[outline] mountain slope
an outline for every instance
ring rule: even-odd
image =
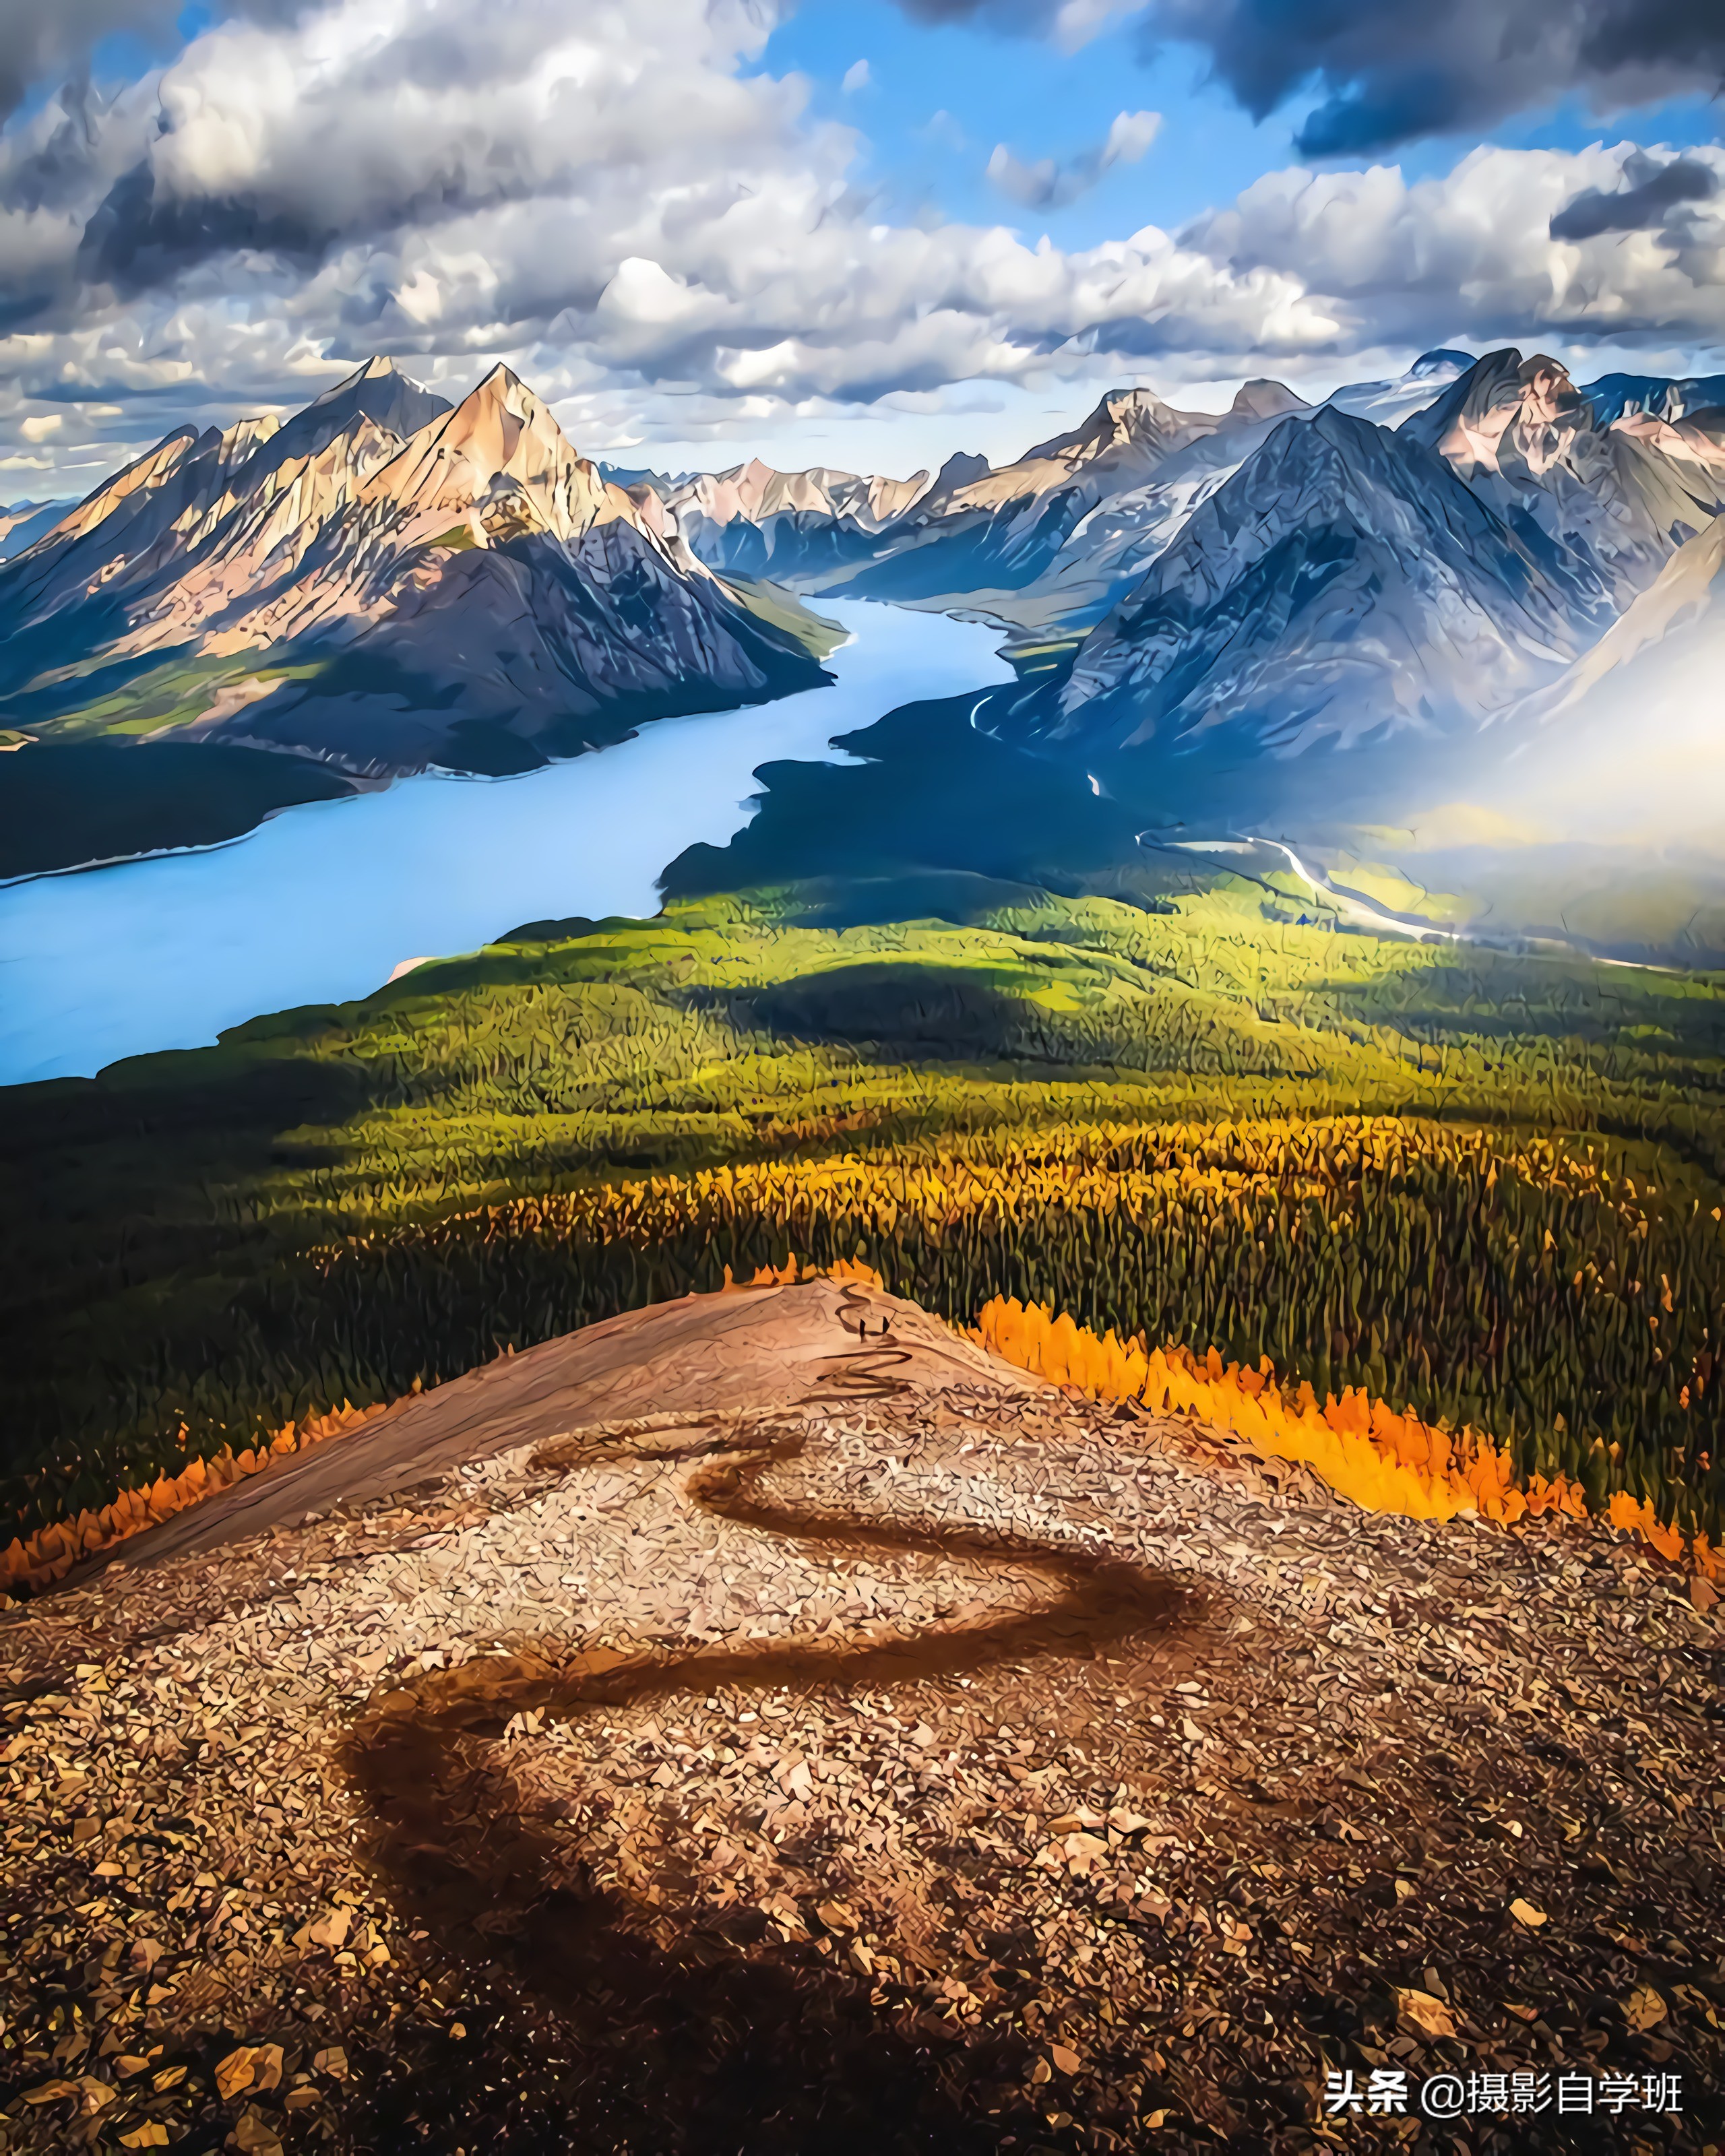
[[[515,375],[500,367],[454,409],[374,361],[288,423],[175,434],[94,495],[0,575],[0,617],[18,709],[45,719],[145,667],[209,679],[202,707],[172,714],[192,738],[259,742],[377,776],[436,763],[487,771],[516,769],[605,741],[649,716],[726,707],[816,685],[824,677],[796,638],[762,620],[567,443],[550,412]]]
[[[1725,372],[1702,377],[1677,378],[1610,372],[1582,388],[1581,393],[1593,407],[1596,425],[1604,426],[1620,418],[1641,413],[1672,422],[1704,411],[1725,407]]]
[[[1096,752],[1145,749],[1281,758],[1400,735],[1440,733],[1508,704],[1571,661],[1609,616],[1599,584],[1551,545],[1513,532],[1430,449],[1333,408],[1281,423],[1234,476],[1197,511],[1140,584],[1081,644],[1064,682],[1033,701],[1024,713],[1036,737]]]
[[[1301,403],[1278,384],[1251,384],[1241,394],[1231,415],[1183,413],[1143,388],[1110,393],[1075,429],[1033,447],[1013,464],[970,479],[919,504],[892,530],[891,547],[847,581],[845,590],[860,596],[925,601],[961,595],[1005,599],[1001,613],[1022,619],[1009,598],[1046,578],[1060,557],[1081,551],[1076,535],[1097,506],[1144,487],[1183,450],[1216,433],[1229,417],[1260,418],[1255,398],[1282,411]]]
[[[952,456],[933,480],[854,481],[842,492],[826,472],[776,475],[755,465],[716,476],[655,484],[696,553],[716,568],[778,577],[808,590],[929,604],[963,602],[1016,626],[1026,655],[1037,639],[1091,628],[1130,589],[1201,502],[1224,482],[1283,417],[1312,408],[1282,383],[1250,381],[1223,413],[1179,411],[1144,388],[1109,392],[1081,422],[994,471],[981,456]],[[1430,401],[1471,363],[1466,354],[1428,353],[1399,381],[1357,385],[1330,400],[1374,418],[1401,417]]]
[[[929,491],[929,475],[923,470],[902,480],[857,475],[819,466],[786,474],[754,459],[745,465],[677,481],[644,482],[629,490],[639,509],[660,504],[670,530],[676,531],[697,558],[716,571],[812,583],[874,555],[879,534]]]
[[[1555,360],[1507,348],[1486,355],[1429,408],[1403,422],[1402,434],[1440,453],[1461,477],[1512,526],[1535,526],[1586,559],[1622,607],[1652,582],[1676,548],[1725,508],[1725,457],[1704,433],[1641,417],[1601,425],[1594,408]]]
[[[40,502],[25,500],[15,501],[0,510],[0,562],[23,552],[60,521],[74,505],[69,499]]]

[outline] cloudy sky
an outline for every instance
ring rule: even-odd
[[[719,466],[746,456],[903,472],[959,447],[1010,457],[1115,382],[1142,382],[1213,406],[1247,375],[1275,374],[1312,393],[1399,367],[1433,345],[1550,349],[1585,378],[1611,367],[1678,373],[1725,369],[1725,9],[1715,0],[0,0],[0,500],[77,494],[172,427],[295,408],[376,351],[451,396],[504,357],[549,398],[579,447],[624,465]]]

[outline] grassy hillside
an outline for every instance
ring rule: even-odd
[[[1050,1299],[1081,1320],[1222,1352],[1491,1430],[1527,1465],[1557,1466],[1717,1531],[1722,1504],[1717,1355],[1725,1278],[1725,997],[1719,980],[1383,940],[1303,924],[1260,886],[1230,879],[1143,907],[950,873],[942,906],[971,919],[832,923],[889,906],[894,886],[822,885],[673,903],[655,921],[542,923],[473,957],[424,966],[364,1003],[260,1019],[208,1050],[136,1060],[100,1078],[13,1090],[3,1131],[13,1228],[0,1278],[12,1409],[4,1435],[5,1507],[27,1526],[311,1411],[389,1397],[614,1310],[787,1257],[866,1256],[898,1288],[966,1320],[994,1292]]]

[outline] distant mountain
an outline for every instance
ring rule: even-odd
[[[668,526],[578,456],[534,393],[501,367],[454,408],[375,359],[282,426],[265,418],[222,431],[181,429],[90,496],[0,572],[0,653],[14,713],[49,721],[151,666],[187,685],[179,738],[245,742],[310,755],[374,775],[438,764],[485,771],[518,769],[618,737],[640,718],[757,701],[824,680],[805,649],[707,571]]]
[[[1620,418],[1641,414],[1671,422],[1725,408],[1725,374],[1683,378],[1635,375],[1611,372],[1582,388],[1580,393],[1592,405],[1596,425],[1605,426]]]
[[[44,501],[19,501],[0,509],[0,562],[23,552],[55,525],[74,506],[69,499]]]
[[[1287,763],[1321,748],[1347,751],[1440,740],[1550,680],[1610,619],[1609,598],[1596,578],[1543,539],[1515,531],[1425,444],[1332,408],[1281,422],[1235,474],[1193,515],[1138,586],[1081,644],[1064,680],[1021,701],[1008,727],[1045,746],[1097,758],[1154,751],[1156,768],[1190,758],[1208,770]]]
[[[895,599],[915,604],[965,603],[1016,627],[1015,650],[1091,628],[1128,591],[1202,502],[1226,481],[1282,418],[1313,408],[1282,383],[1247,382],[1225,413],[1183,412],[1144,388],[1110,391],[1081,423],[995,470],[981,456],[952,456],[932,480],[852,482],[842,496],[825,474],[772,475],[750,466],[706,480],[653,483],[695,552],[716,568],[774,577],[813,593]],[[1473,363],[1466,353],[1426,353],[1402,378],[1338,390],[1331,403],[1377,419],[1399,419],[1431,400]],[[739,485],[751,473],[778,486]],[[855,489],[874,488],[865,506]]]
[[[697,558],[718,572],[798,582],[806,588],[873,554],[880,532],[929,490],[929,475],[924,470],[903,480],[865,476],[820,467],[786,474],[753,460],[726,471],[666,482],[649,478],[629,490],[638,506],[651,513],[655,501],[665,511],[665,526],[681,538]]]
[[[1584,559],[1623,606],[1653,581],[1676,547],[1699,532],[1725,506],[1725,446],[1694,424],[1673,425],[1642,415],[1601,426],[1594,408],[1557,362],[1507,348],[1483,357],[1431,405],[1402,422],[1404,436],[1436,449],[1472,490],[1510,523],[1527,532],[1536,528]]]
[[[1670,745],[1682,737],[1690,770],[1721,761],[1682,716],[1717,707],[1707,670],[1725,664],[1725,622],[1717,619],[1717,555],[1725,518],[1725,427],[1704,411],[1668,420],[1636,411],[1604,425],[1557,362],[1507,348],[1474,362],[1443,352],[1413,369],[1426,400],[1408,412],[1409,382],[1361,385],[1260,430],[1228,470],[1225,428],[1179,451],[1142,493],[1168,519],[1145,539],[1142,572],[1081,639],[1014,696],[995,695],[983,723],[1041,752],[1080,758],[1155,822],[1203,813],[1228,827],[1281,816],[1286,831],[1349,816],[1392,817],[1415,802],[1515,800],[1528,821],[1532,796],[1563,792],[1574,767],[1604,775],[1630,727]],[[1134,499],[1123,495],[1097,511],[1085,530],[1121,522]],[[1361,415],[1374,409],[1399,421],[1393,429]],[[1193,484],[1199,460],[1210,465],[1211,482]]]
[[[1475,366],[1474,355],[1441,347],[1422,355],[1401,377],[1343,386],[1324,400],[1328,406],[1380,425],[1393,426],[1431,403],[1446,388]]]

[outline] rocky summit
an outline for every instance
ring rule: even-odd
[[[454,408],[376,359],[290,420],[175,434],[99,490],[0,571],[0,609],[14,708],[27,716],[96,701],[104,687],[154,665],[185,683],[177,737],[257,744],[374,777],[438,765],[477,771],[516,770],[617,737],[639,718],[758,701],[825,679],[802,643],[764,619],[570,444],[545,404],[509,370],[500,367]]]

